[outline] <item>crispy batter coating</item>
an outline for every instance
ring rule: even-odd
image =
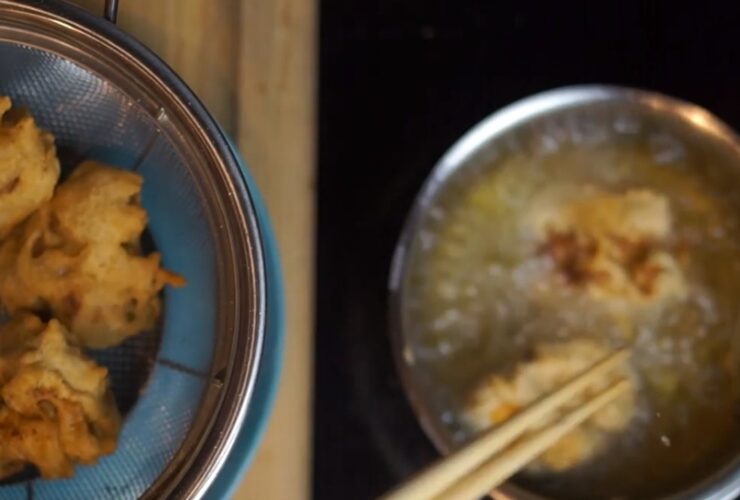
[[[60,185],[50,204],[52,214],[56,217],[55,230],[67,241],[88,244],[116,245],[137,243],[147,223],[147,213],[140,205],[140,197],[143,181],[142,177],[135,173],[115,168],[91,161],[85,161],[76,167],[65,183]]]
[[[166,284],[177,286],[184,284],[183,279],[160,268],[160,254],[141,255],[139,239],[147,223],[146,213],[139,203],[142,180],[139,175],[92,162],[83,162],[66,182],[59,186],[52,200],[38,211],[13,233],[0,248],[0,300],[11,314],[24,310],[49,312],[66,325],[84,346],[103,349],[118,344],[128,337],[153,327],[159,315],[161,306],[158,294]]]
[[[94,464],[99,457],[114,452],[120,426],[120,418],[108,386],[107,370],[86,358],[79,348],[69,343],[67,332],[58,321],[52,320],[46,325],[33,316],[23,314],[4,326],[0,332],[0,478],[16,472],[27,464],[34,464],[44,478],[70,477],[75,464]]]
[[[21,471],[27,464],[33,464],[38,468],[43,477],[50,478],[70,477],[73,473],[73,466],[67,458],[61,444],[56,423],[50,420],[27,418],[5,406],[0,406],[0,479],[7,477]]]
[[[9,98],[0,96],[0,240],[7,236],[11,229],[52,197],[53,191],[59,177],[60,169],[56,154],[53,135],[39,130],[30,114],[23,112],[8,112],[12,106]]]

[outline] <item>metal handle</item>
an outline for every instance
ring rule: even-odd
[[[115,24],[117,19],[118,5],[118,0],[105,0],[104,11],[104,18],[110,22]]]

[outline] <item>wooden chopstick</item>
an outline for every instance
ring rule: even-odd
[[[566,415],[556,423],[515,444],[510,448],[497,455],[435,497],[439,500],[468,500],[481,498],[543,452],[584,421],[628,389],[630,384],[625,378],[614,384],[605,391]]]
[[[602,376],[625,361],[629,355],[628,349],[620,349],[606,357],[572,379],[559,389],[545,396],[501,424],[494,427],[458,451],[434,464],[397,489],[382,497],[385,500],[417,500],[421,498],[431,498],[446,490],[454,483],[514,441],[524,432],[547,415],[558,408],[598,380]]]

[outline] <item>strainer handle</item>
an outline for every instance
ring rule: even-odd
[[[118,0],[105,0],[104,9],[104,18],[112,23],[116,23],[117,18],[118,4]]]

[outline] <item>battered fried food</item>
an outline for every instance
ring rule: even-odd
[[[9,98],[0,96],[0,240],[7,236],[11,229],[52,197],[53,191],[59,177],[60,169],[55,150],[53,135],[39,130],[30,114],[23,112],[8,112],[12,106]]]
[[[11,314],[25,310],[48,312],[63,323],[84,346],[95,348],[111,347],[136,334],[153,327],[160,313],[161,305],[158,294],[166,284],[177,286],[184,284],[182,278],[160,268],[160,257],[158,253],[142,256],[140,250],[140,238],[147,222],[146,212],[139,204],[142,180],[139,175],[93,162],[85,162],[78,166],[66,182],[60,185],[51,201],[40,209],[12,234],[0,248],[0,300]]]
[[[86,357],[79,346],[102,348],[115,346],[131,336],[154,327],[161,310],[159,293],[166,284],[181,286],[185,280],[160,268],[160,256],[156,253],[142,255],[140,239],[148,221],[146,211],[140,206],[141,176],[93,162],[84,162],[73,171],[66,182],[57,187],[60,171],[52,136],[39,130],[26,112],[9,112],[11,100],[0,96],[0,305],[13,318],[0,328],[0,480],[33,464],[44,478],[72,477],[75,464],[94,464],[99,457],[115,451],[121,420],[109,386],[107,370]],[[53,318],[46,324],[31,313]]]
[[[72,466],[66,456],[59,440],[57,426],[53,421],[41,419],[29,419],[3,405],[0,408],[0,479],[8,477],[23,470],[27,465],[32,464],[38,468],[43,477],[52,478],[69,477],[73,472]]]
[[[120,418],[108,386],[107,370],[86,358],[79,348],[69,343],[67,332],[58,321],[52,320],[46,325],[32,315],[21,315],[0,329],[0,478],[16,472],[28,464],[35,464],[43,478],[71,477],[75,464],[94,464],[99,457],[114,452],[120,426]]]
[[[602,302],[619,302],[637,306],[650,306],[685,297],[688,288],[683,273],[675,257],[664,245],[671,233],[672,225],[670,207],[666,197],[648,190],[631,190],[617,194],[594,191],[572,200],[536,205],[530,214],[538,240],[540,253],[549,257],[563,283],[567,286],[584,290],[592,299]]]
[[[554,391],[575,376],[608,354],[609,350],[592,341],[584,340],[574,340],[565,343],[542,344],[536,347],[534,358],[517,366],[512,376],[492,375],[483,381],[473,392],[464,416],[466,422],[473,430],[480,431],[500,423],[545,394]],[[635,394],[631,391],[621,396],[598,412],[547,450],[529,466],[529,470],[547,470],[560,471],[577,466],[605,449],[610,435],[624,430],[635,412]],[[597,384],[593,389],[606,388],[611,379],[605,378],[601,386]]]

